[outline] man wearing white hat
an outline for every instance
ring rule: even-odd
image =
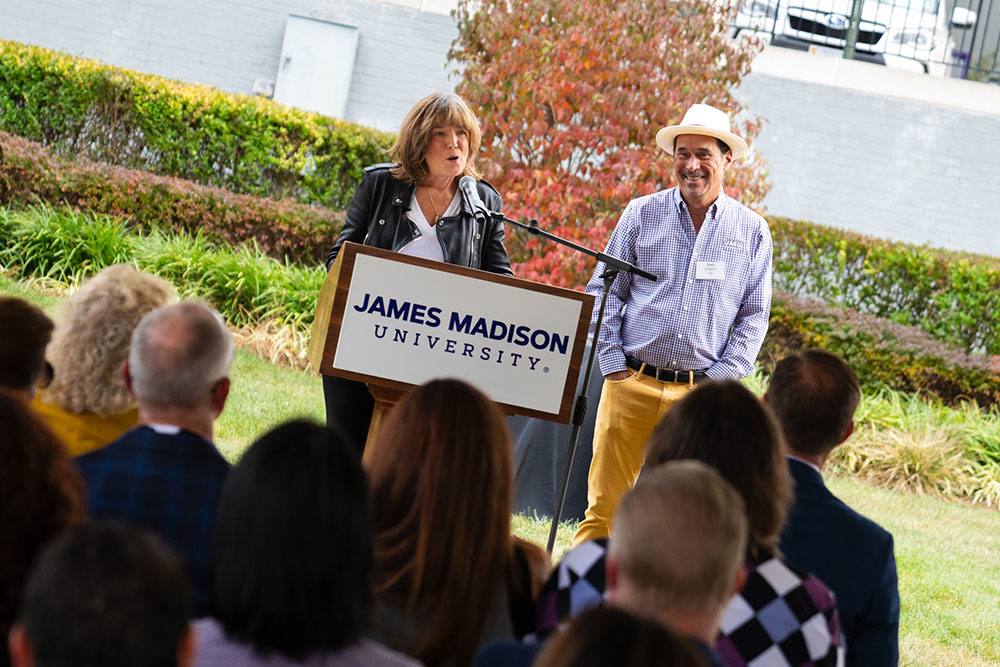
[[[588,481],[588,508],[573,543],[609,536],[611,519],[624,492],[634,484],[643,462],[645,445],[654,426],[670,406],[701,380],[745,377],[751,373],[767,328],[771,296],[772,240],[765,219],[723,193],[723,173],[747,153],[747,143],[731,131],[729,118],[722,110],[698,103],[689,108],[680,124],[660,129],[656,138],[658,146],[673,157],[674,173],[678,186],[631,201],[622,214],[605,251],[658,276],[656,282],[622,272],[613,281],[598,342],[600,367],[605,380],[597,413],[591,466]],[[605,266],[599,262],[586,291],[597,295],[602,291]]]

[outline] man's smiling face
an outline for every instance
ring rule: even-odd
[[[712,204],[721,192],[724,172],[732,163],[732,151],[723,152],[716,139],[710,136],[691,134],[683,134],[676,137],[674,153],[674,172],[684,200],[689,205],[702,207]]]

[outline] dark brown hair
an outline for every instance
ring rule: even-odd
[[[475,168],[475,158],[480,147],[482,135],[477,119],[464,100],[455,94],[433,93],[420,100],[405,117],[396,141],[390,149],[390,157],[398,164],[390,171],[394,176],[412,184],[418,184],[429,174],[425,160],[433,129],[440,127],[457,127],[466,131],[468,135],[468,153],[464,174],[480,179],[482,174]]]
[[[84,485],[63,444],[36,413],[14,394],[0,388],[0,521],[0,635],[6,637],[16,613],[23,585],[31,563],[44,545],[64,528],[85,518]]]
[[[471,662],[489,610],[498,594],[498,580],[512,575],[513,549],[510,528],[512,484],[512,463],[509,436],[499,409],[483,393],[460,380],[430,381],[403,398],[390,412],[366,456],[373,505],[376,595],[388,594],[404,603],[406,612],[427,618],[426,628],[414,647],[399,647],[423,662],[434,665],[454,657],[460,665]]]
[[[534,667],[647,667],[653,665],[661,667],[704,667],[706,663],[690,642],[657,621],[637,616],[623,610],[605,605],[588,610],[573,619],[566,629],[548,641],[546,646],[534,663]]]
[[[0,301],[0,380],[0,387],[21,391],[31,389],[42,370],[45,360],[45,350],[51,338],[54,325],[52,321],[41,309],[22,299],[10,296],[1,296]]]
[[[841,442],[849,427],[861,398],[859,381],[853,369],[839,356],[821,349],[808,349],[787,357],[778,363],[771,377],[767,392],[767,403],[781,426],[787,445],[792,449],[808,455],[826,454]]]
[[[791,483],[784,456],[781,432],[773,416],[757,397],[739,382],[732,380],[702,383],[670,409],[655,428],[647,445],[646,466],[653,466],[678,459],[696,459],[713,466],[739,493],[745,502],[749,523],[749,546],[752,551],[762,550],[777,554],[777,541],[792,494]]]

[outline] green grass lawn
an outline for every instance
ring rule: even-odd
[[[893,534],[900,582],[902,664],[943,666],[1000,665],[1000,512],[924,496],[904,494],[873,487],[847,478],[829,479],[831,489],[854,508],[876,521]]]
[[[307,417],[321,422],[325,421],[325,410],[320,376],[311,373],[280,368],[247,352],[238,351],[231,370],[232,388],[226,407],[216,425],[216,445],[226,458],[234,462],[252,442],[270,428],[292,418]]]
[[[916,666],[951,666],[1000,665],[1000,512],[937,498],[904,494],[876,488],[849,478],[831,478],[830,487],[849,504],[890,530],[895,537],[902,607],[901,628],[901,664]],[[304,415],[322,421],[324,407],[320,379],[309,373],[280,368],[247,353],[238,352],[232,370],[232,391],[227,407],[217,424],[216,443],[225,456],[234,462],[248,445],[268,428],[290,418]],[[543,546],[547,540],[549,521],[514,516],[514,532]],[[59,298],[21,287],[0,275],[0,292],[17,294],[51,310]],[[557,557],[567,549],[576,525],[568,523],[560,527],[555,552]]]

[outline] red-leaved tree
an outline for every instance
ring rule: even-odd
[[[628,200],[674,185],[670,158],[655,146],[655,133],[663,126],[678,123],[691,103],[709,103],[740,119],[735,130],[751,143],[760,126],[760,118],[746,117],[732,91],[749,68],[758,46],[747,42],[732,42],[725,36],[730,11],[711,0],[460,0],[457,15],[459,33],[449,55],[461,77],[457,90],[479,115],[485,139],[480,163],[504,197],[506,213],[515,219],[536,218],[545,229],[600,251]],[[509,230],[508,243],[519,277],[553,284],[580,287],[594,270],[592,260],[519,231]],[[756,208],[767,191],[764,163],[752,153],[726,176],[726,193]]]

